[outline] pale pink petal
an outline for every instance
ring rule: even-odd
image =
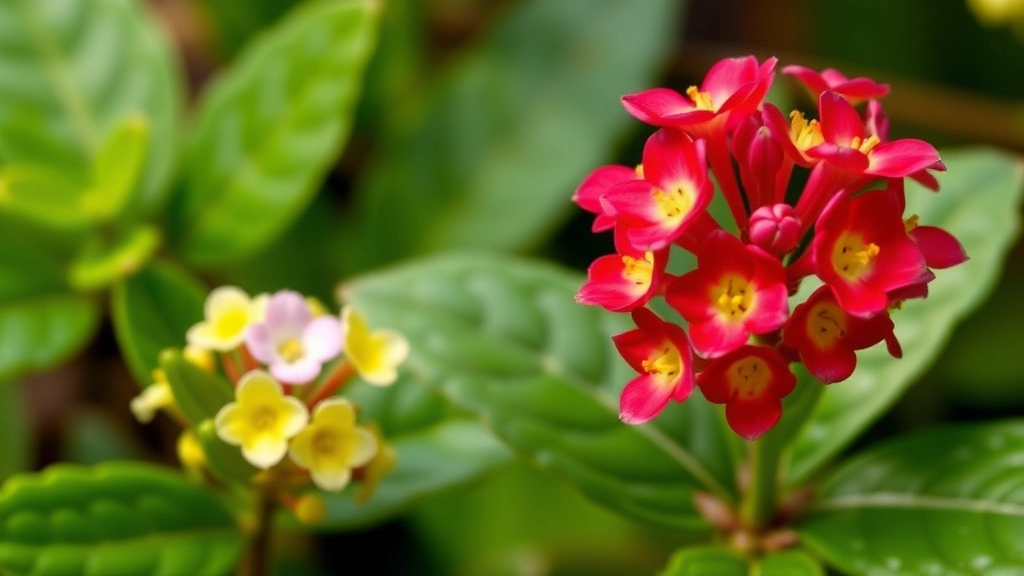
[[[313,380],[320,372],[322,365],[318,362],[307,357],[304,357],[293,363],[278,362],[271,365],[270,370],[271,374],[277,379],[283,383],[296,385],[305,384]]]
[[[259,323],[248,326],[245,335],[245,344],[249,351],[255,359],[264,364],[271,364],[277,357],[276,348],[269,330],[265,323]]]
[[[281,291],[274,294],[270,299],[267,306],[265,322],[276,341],[282,341],[300,337],[305,326],[310,322],[312,315],[309,305],[301,294],[293,291]]]
[[[302,347],[306,356],[317,362],[322,363],[335,358],[340,352],[342,348],[342,331],[339,319],[334,316],[327,315],[315,318],[308,324],[302,334]]]

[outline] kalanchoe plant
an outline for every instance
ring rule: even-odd
[[[917,216],[905,213],[903,178],[916,175],[931,181],[928,170],[945,170],[936,149],[922,140],[889,140],[872,127],[886,124],[878,101],[890,88],[864,78],[849,80],[835,69],[819,73],[797,65],[784,68],[818,97],[820,119],[807,122],[801,112],[794,110],[792,129],[785,131],[779,110],[761,101],[774,79],[775,58],[761,63],[751,56],[719,61],[699,88],[692,87],[683,95],[661,88],[622,97],[627,110],[642,121],[661,127],[649,137],[641,164],[633,171],[617,166],[602,166],[585,178],[574,197],[581,207],[598,214],[595,230],[613,227],[618,254],[596,260],[576,300],[618,312],[632,310],[640,328],[662,324],[646,308],[658,294],[686,322],[689,340],[680,325],[663,354],[672,354],[673,381],[684,383],[695,380],[709,402],[726,404],[726,420],[737,434],[752,441],[767,433],[782,416],[781,400],[793,390],[795,381],[786,359],[804,363],[822,382],[835,383],[850,377],[856,361],[853,352],[885,340],[896,357],[899,349],[888,312],[909,298],[926,295],[932,267],[955,266],[968,258],[957,239],[938,227],[921,236]],[[619,417],[630,424],[651,419],[651,406],[665,407],[664,362],[651,358],[630,364],[643,375],[622,393]],[[672,244],[696,255],[696,268],[677,277],[661,273],[669,263]],[[713,175],[733,215],[731,222],[719,223],[708,213]],[[795,169],[808,170],[807,182],[790,194]],[[863,119],[853,104],[868,99],[871,118]],[[823,284],[806,302],[801,283]],[[651,382],[644,399],[637,391],[637,382]],[[687,400],[689,391],[670,395],[677,401]]]

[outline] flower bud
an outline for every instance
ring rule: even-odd
[[[305,493],[296,502],[294,508],[294,513],[297,519],[302,523],[309,526],[314,526],[323,522],[326,516],[326,505],[321,497],[314,493]]]
[[[750,241],[755,245],[767,251],[777,255],[782,255],[792,251],[797,247],[800,239],[800,221],[796,216],[792,207],[787,204],[776,204],[769,206],[764,206],[754,211],[750,218],[749,229]]]

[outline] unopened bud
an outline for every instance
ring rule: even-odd
[[[207,463],[206,455],[204,450],[195,434],[192,430],[189,429],[182,432],[178,439],[177,446],[177,452],[179,460],[185,468],[194,469],[201,469],[205,467]]]
[[[787,204],[777,204],[769,206],[763,206],[754,211],[750,218],[749,225],[749,234],[751,242],[755,245],[773,254],[782,255],[790,252],[796,248],[800,240],[801,225],[792,207]]]
[[[314,493],[305,493],[296,502],[294,508],[294,513],[297,519],[302,523],[310,526],[314,526],[323,522],[326,516],[326,505],[321,497]]]

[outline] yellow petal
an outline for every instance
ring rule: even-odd
[[[174,405],[174,400],[172,391],[169,385],[165,382],[158,381],[150,385],[142,391],[134,398],[130,401],[130,409],[137,420],[142,423],[148,423],[152,421],[157,411]]]
[[[275,435],[261,434],[246,439],[242,446],[242,453],[246,460],[255,466],[264,469],[270,468],[282,460],[287,451],[287,441]]]
[[[409,353],[408,343],[402,335],[394,331],[388,330],[371,331],[362,316],[349,307],[345,307],[342,312],[342,323],[345,336],[344,350],[347,357],[361,377],[370,384],[381,386],[393,383],[397,377],[397,368],[407,357]]]

